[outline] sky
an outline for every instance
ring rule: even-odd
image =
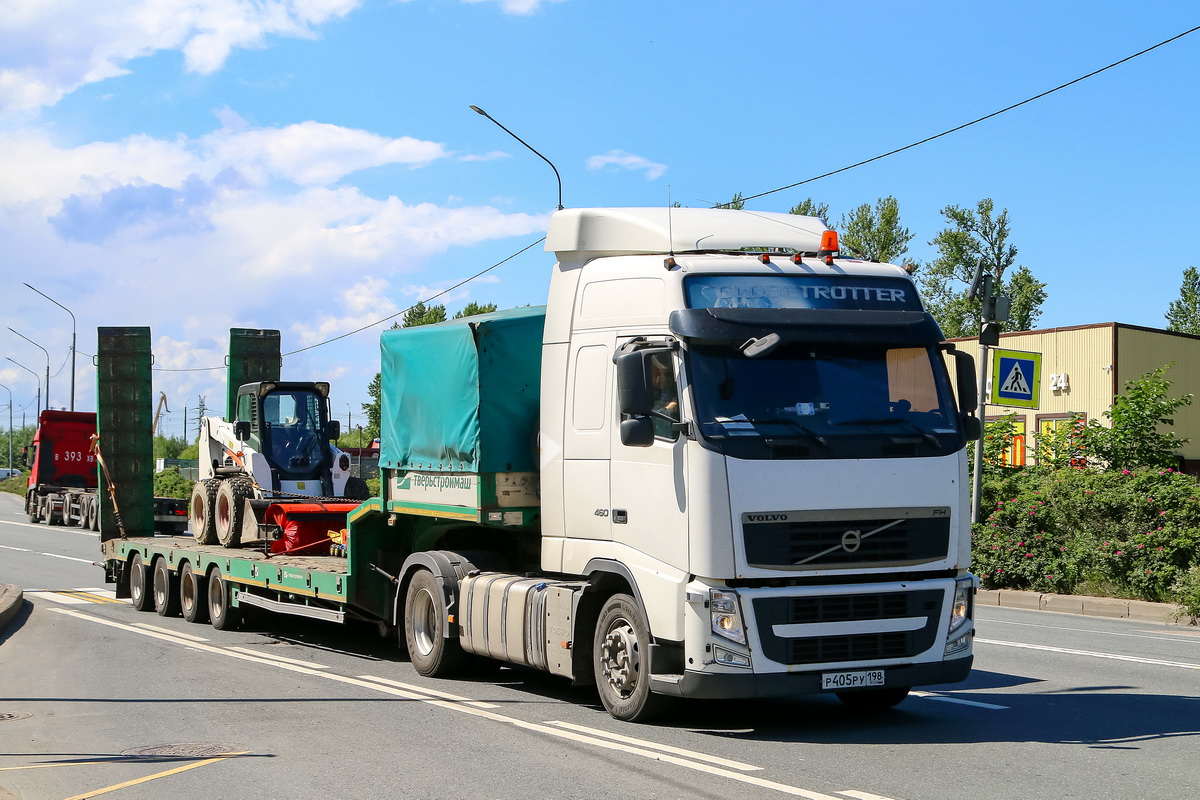
[[[201,402],[222,413],[229,327],[280,329],[284,380],[330,380],[333,415],[352,426],[364,424],[368,385],[379,368],[378,334],[417,300],[444,303],[451,314],[471,301],[507,307],[544,302],[553,260],[538,244],[470,282],[451,288],[538,241],[559,198],[551,168],[468,106],[478,105],[556,164],[565,206],[704,206],[806,180],[956,127],[1070,81],[1200,25],[1196,3],[1014,0],[1002,3],[768,0],[176,0],[0,0],[0,383],[11,390],[14,423],[32,422],[48,367],[50,406],[70,407],[72,318],[77,336],[74,408],[94,411],[96,329],[100,326],[150,326],[155,359],[154,392],[168,397],[160,433],[182,436]],[[1046,97],[898,155],[746,203],[751,210],[785,211],[808,197],[829,204],[831,225],[856,206],[894,195],[913,238],[906,260],[929,261],[946,205],[972,206],[985,197],[1007,211],[1018,261],[1048,286],[1039,328],[1113,321],[1159,328],[1188,266],[1200,266],[1200,31]],[[6,427],[9,396],[0,392],[0,427]]]

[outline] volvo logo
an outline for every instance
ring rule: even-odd
[[[849,530],[844,533],[841,538],[841,546],[844,551],[848,553],[854,553],[860,548],[862,539],[862,534],[860,530]]]

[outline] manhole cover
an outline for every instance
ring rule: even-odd
[[[143,746],[122,751],[121,755],[140,757],[180,757],[197,758],[211,757],[246,751],[248,748],[241,745],[228,744],[181,743],[179,744],[166,744]]]
[[[32,715],[25,712],[0,712],[0,722],[18,720],[28,718]]]

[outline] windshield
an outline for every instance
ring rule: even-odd
[[[936,347],[890,347],[880,344],[796,344],[781,345],[764,357],[750,359],[729,345],[697,345],[689,348],[688,359],[698,429],[706,446],[740,458],[866,458],[948,454],[963,446],[944,365]]]
[[[321,408],[322,398],[314,392],[300,391],[282,391],[269,394],[262,401],[262,427],[264,448],[272,463],[285,472],[300,473],[309,472],[320,464],[324,453]]]

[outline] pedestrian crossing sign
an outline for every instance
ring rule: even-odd
[[[996,349],[993,353],[991,404],[1027,408],[1039,408],[1041,353],[1036,353]]]

